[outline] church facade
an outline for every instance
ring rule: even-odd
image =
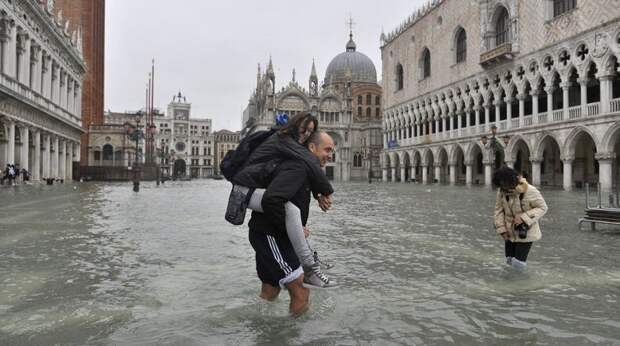
[[[492,171],[503,164],[511,166],[529,178],[534,185],[558,186],[568,190],[599,182],[605,190],[618,183],[620,144],[620,84],[618,59],[620,55],[620,9],[616,1],[548,0],[480,0],[476,1],[434,0],[410,16],[394,31],[381,37],[384,90],[383,151],[381,159],[383,181],[410,181],[491,185]]]
[[[379,156],[382,148],[381,130],[382,108],[382,88],[378,82],[375,66],[367,56],[359,52],[351,34],[345,51],[337,55],[327,67],[325,78],[320,86],[315,66],[313,61],[307,89],[301,86],[296,80],[294,70],[292,80],[278,91],[276,87],[276,78],[271,58],[263,74],[259,65],[256,88],[243,115],[243,129],[241,135],[245,136],[253,131],[269,129],[275,124],[275,115],[286,114],[291,117],[302,112],[310,112],[318,118],[320,129],[329,133],[333,138],[336,145],[333,158],[326,168],[326,173],[329,178],[336,181],[367,180],[371,177],[379,178],[380,174]]]

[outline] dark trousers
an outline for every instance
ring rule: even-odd
[[[526,262],[528,255],[532,245],[532,242],[519,242],[505,241],[505,257],[512,257],[518,259],[519,261]]]

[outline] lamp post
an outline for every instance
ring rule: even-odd
[[[372,153],[373,155],[372,148],[368,145],[367,145],[366,141],[364,138],[364,143],[362,149],[362,151],[364,155],[364,160],[369,162],[368,163],[368,174],[367,172],[368,178],[368,183],[371,184],[373,176],[372,171]]]
[[[123,126],[124,126],[127,137],[132,141],[135,141],[136,145],[135,150],[135,158],[132,169],[133,175],[132,182],[133,180],[133,192],[139,192],[140,178],[139,153],[139,140],[144,138],[144,133],[141,129],[140,120],[142,113],[138,112],[136,115],[136,124],[134,125],[129,122],[125,122]]]

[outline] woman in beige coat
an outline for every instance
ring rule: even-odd
[[[540,218],[546,213],[548,208],[545,201],[537,188],[528,184],[526,180],[518,175],[516,171],[507,167],[503,167],[496,171],[493,177],[493,184],[499,188],[497,194],[494,215],[494,220],[496,231],[505,240],[505,254],[507,264],[518,270],[525,269],[527,257],[533,242],[542,238],[539,222]]]

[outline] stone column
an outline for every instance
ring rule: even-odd
[[[524,94],[520,94],[517,96],[519,103],[519,123],[518,127],[522,127],[524,124],[524,120],[525,104],[525,100],[526,96]]]
[[[501,130],[500,124],[501,114],[501,107],[500,109],[501,103],[501,99],[500,101],[499,99],[494,102],[495,108],[495,124],[499,132],[499,130]]]
[[[422,182],[423,184],[427,184],[428,182],[428,166],[426,165],[422,165]]]
[[[569,89],[571,85],[571,83],[569,82],[565,82],[560,85],[562,89],[563,93],[563,119],[568,119],[569,117]]]
[[[588,79],[586,78],[581,79],[581,77],[578,81],[580,85],[580,97],[581,109],[582,117],[588,116],[587,115],[587,89]]]
[[[22,77],[21,82],[25,85],[30,85],[31,51],[31,41],[29,35],[26,34],[24,37],[25,40],[24,45],[24,51],[22,55],[22,74],[21,72]]]
[[[20,169],[25,169],[29,172],[29,128],[25,126],[21,128],[20,127],[21,140],[22,144],[20,156]]]
[[[392,173],[391,182],[395,182],[397,181],[396,176],[396,168],[392,168],[392,172],[390,173]]]
[[[437,138],[439,133],[439,118],[436,118],[435,121],[435,130],[434,134],[435,136],[433,137]]]
[[[541,160],[539,159],[531,159],[532,169],[532,185],[536,186],[540,186],[541,180]]]
[[[464,127],[465,128],[466,128],[470,127],[471,121],[471,109],[466,112],[466,123]]]
[[[54,136],[53,140],[54,146],[53,144],[54,149],[54,153],[52,155],[52,164],[51,162],[52,170],[52,177],[55,178],[59,177],[58,165],[59,157],[59,140],[58,136]]]
[[[66,109],[67,103],[66,104],[67,98],[67,75],[66,71],[62,70],[60,74],[60,78],[59,87],[60,85],[59,94],[59,99],[58,103],[61,108]]]
[[[490,128],[490,123],[489,125],[490,119],[490,104],[486,103],[484,104],[485,116],[485,132],[488,132]]]
[[[460,136],[461,132],[462,124],[462,113],[458,113],[457,118],[457,124],[456,128],[453,128],[453,130],[456,129],[459,136]]]
[[[572,166],[573,158],[567,158],[563,159],[563,187],[565,191],[571,191],[572,189]]]
[[[66,109],[70,114],[74,114],[74,110],[73,107],[74,107],[73,102],[74,99],[73,82],[70,78],[68,78],[67,87],[67,96]]]
[[[480,111],[481,109],[479,105],[477,105],[474,107],[475,115],[475,125],[477,128],[480,124]]]
[[[532,102],[532,123],[537,125],[538,121],[539,110],[538,103],[538,95],[539,91],[537,90],[531,90]]]
[[[549,122],[552,120],[553,104],[553,93],[556,89],[552,86],[550,86],[545,88],[545,90],[547,94],[547,122]]]
[[[410,169],[410,180],[412,180],[416,179],[415,171],[415,167],[412,166]]]
[[[61,179],[66,180],[66,162],[67,158],[66,155],[67,149],[66,151],[67,144],[66,146],[67,142],[64,138],[60,144],[60,148],[62,152],[59,157],[59,172]]]
[[[438,181],[437,182],[437,183],[441,183],[441,166],[438,164],[434,166],[434,180]],[[433,182],[434,184],[434,181]]]
[[[613,75],[604,75],[599,77],[600,84],[600,88],[601,98],[600,96],[601,103],[600,110],[600,114],[605,114],[610,112],[611,108],[610,103],[613,98],[612,92],[613,92],[612,86],[613,80]]]
[[[507,120],[506,127],[507,129],[511,129],[512,127],[512,106],[513,98],[511,97],[506,97],[505,102],[506,102],[506,106]]]
[[[13,32],[15,32],[14,25],[10,20],[7,20],[3,23],[4,35],[0,36],[1,51],[2,55],[1,60],[2,62],[1,71],[3,74],[11,76],[11,70],[10,57],[12,53],[12,46],[16,43],[12,42],[13,36]]]
[[[612,172],[613,162],[615,157],[615,153],[597,153],[595,156],[599,164],[599,181],[602,191],[608,192],[612,191],[613,182],[612,177]]]
[[[400,181],[404,183],[405,181],[406,183],[406,169],[405,167],[401,167],[401,174]]]
[[[51,139],[49,134],[44,135],[44,140],[43,163],[42,178],[49,178],[51,173],[51,153],[50,149],[51,143]]]
[[[31,62],[32,66],[32,73],[30,77],[30,86],[32,90],[40,94],[41,94],[41,46],[37,45],[33,45],[32,48]]]
[[[17,30],[18,29],[14,28],[14,24],[12,24],[9,34],[8,47],[8,63],[7,61],[8,68],[5,74],[12,78],[16,79],[16,69],[17,35]]]
[[[485,186],[489,187],[492,186],[492,162],[486,161],[484,161],[483,164],[484,164],[485,174]]]
[[[41,134],[40,130],[35,130],[33,133],[33,140],[35,148],[34,151],[33,163],[32,172],[32,177],[34,181],[39,181],[41,178],[40,170],[41,172]]]
[[[70,141],[67,147],[67,167],[66,174],[67,180],[72,181],[73,179],[72,169],[73,165],[73,159],[74,143]]]
[[[387,168],[383,168],[382,171],[382,180],[383,182],[387,182],[388,180],[388,173]]]
[[[466,184],[467,186],[471,186],[473,182],[473,164],[470,162],[465,162],[466,170]]]
[[[7,158],[7,163],[14,164],[15,164],[15,122],[10,120],[9,119],[8,126],[8,146],[7,151],[8,149]]]
[[[456,163],[454,162],[449,162],[449,182],[451,185],[455,185],[456,183],[456,168],[457,170]]]
[[[442,124],[441,130],[443,131],[441,131],[444,135],[445,138],[446,131],[447,133],[446,128],[447,122],[445,116],[442,116],[441,119],[441,126]]]

